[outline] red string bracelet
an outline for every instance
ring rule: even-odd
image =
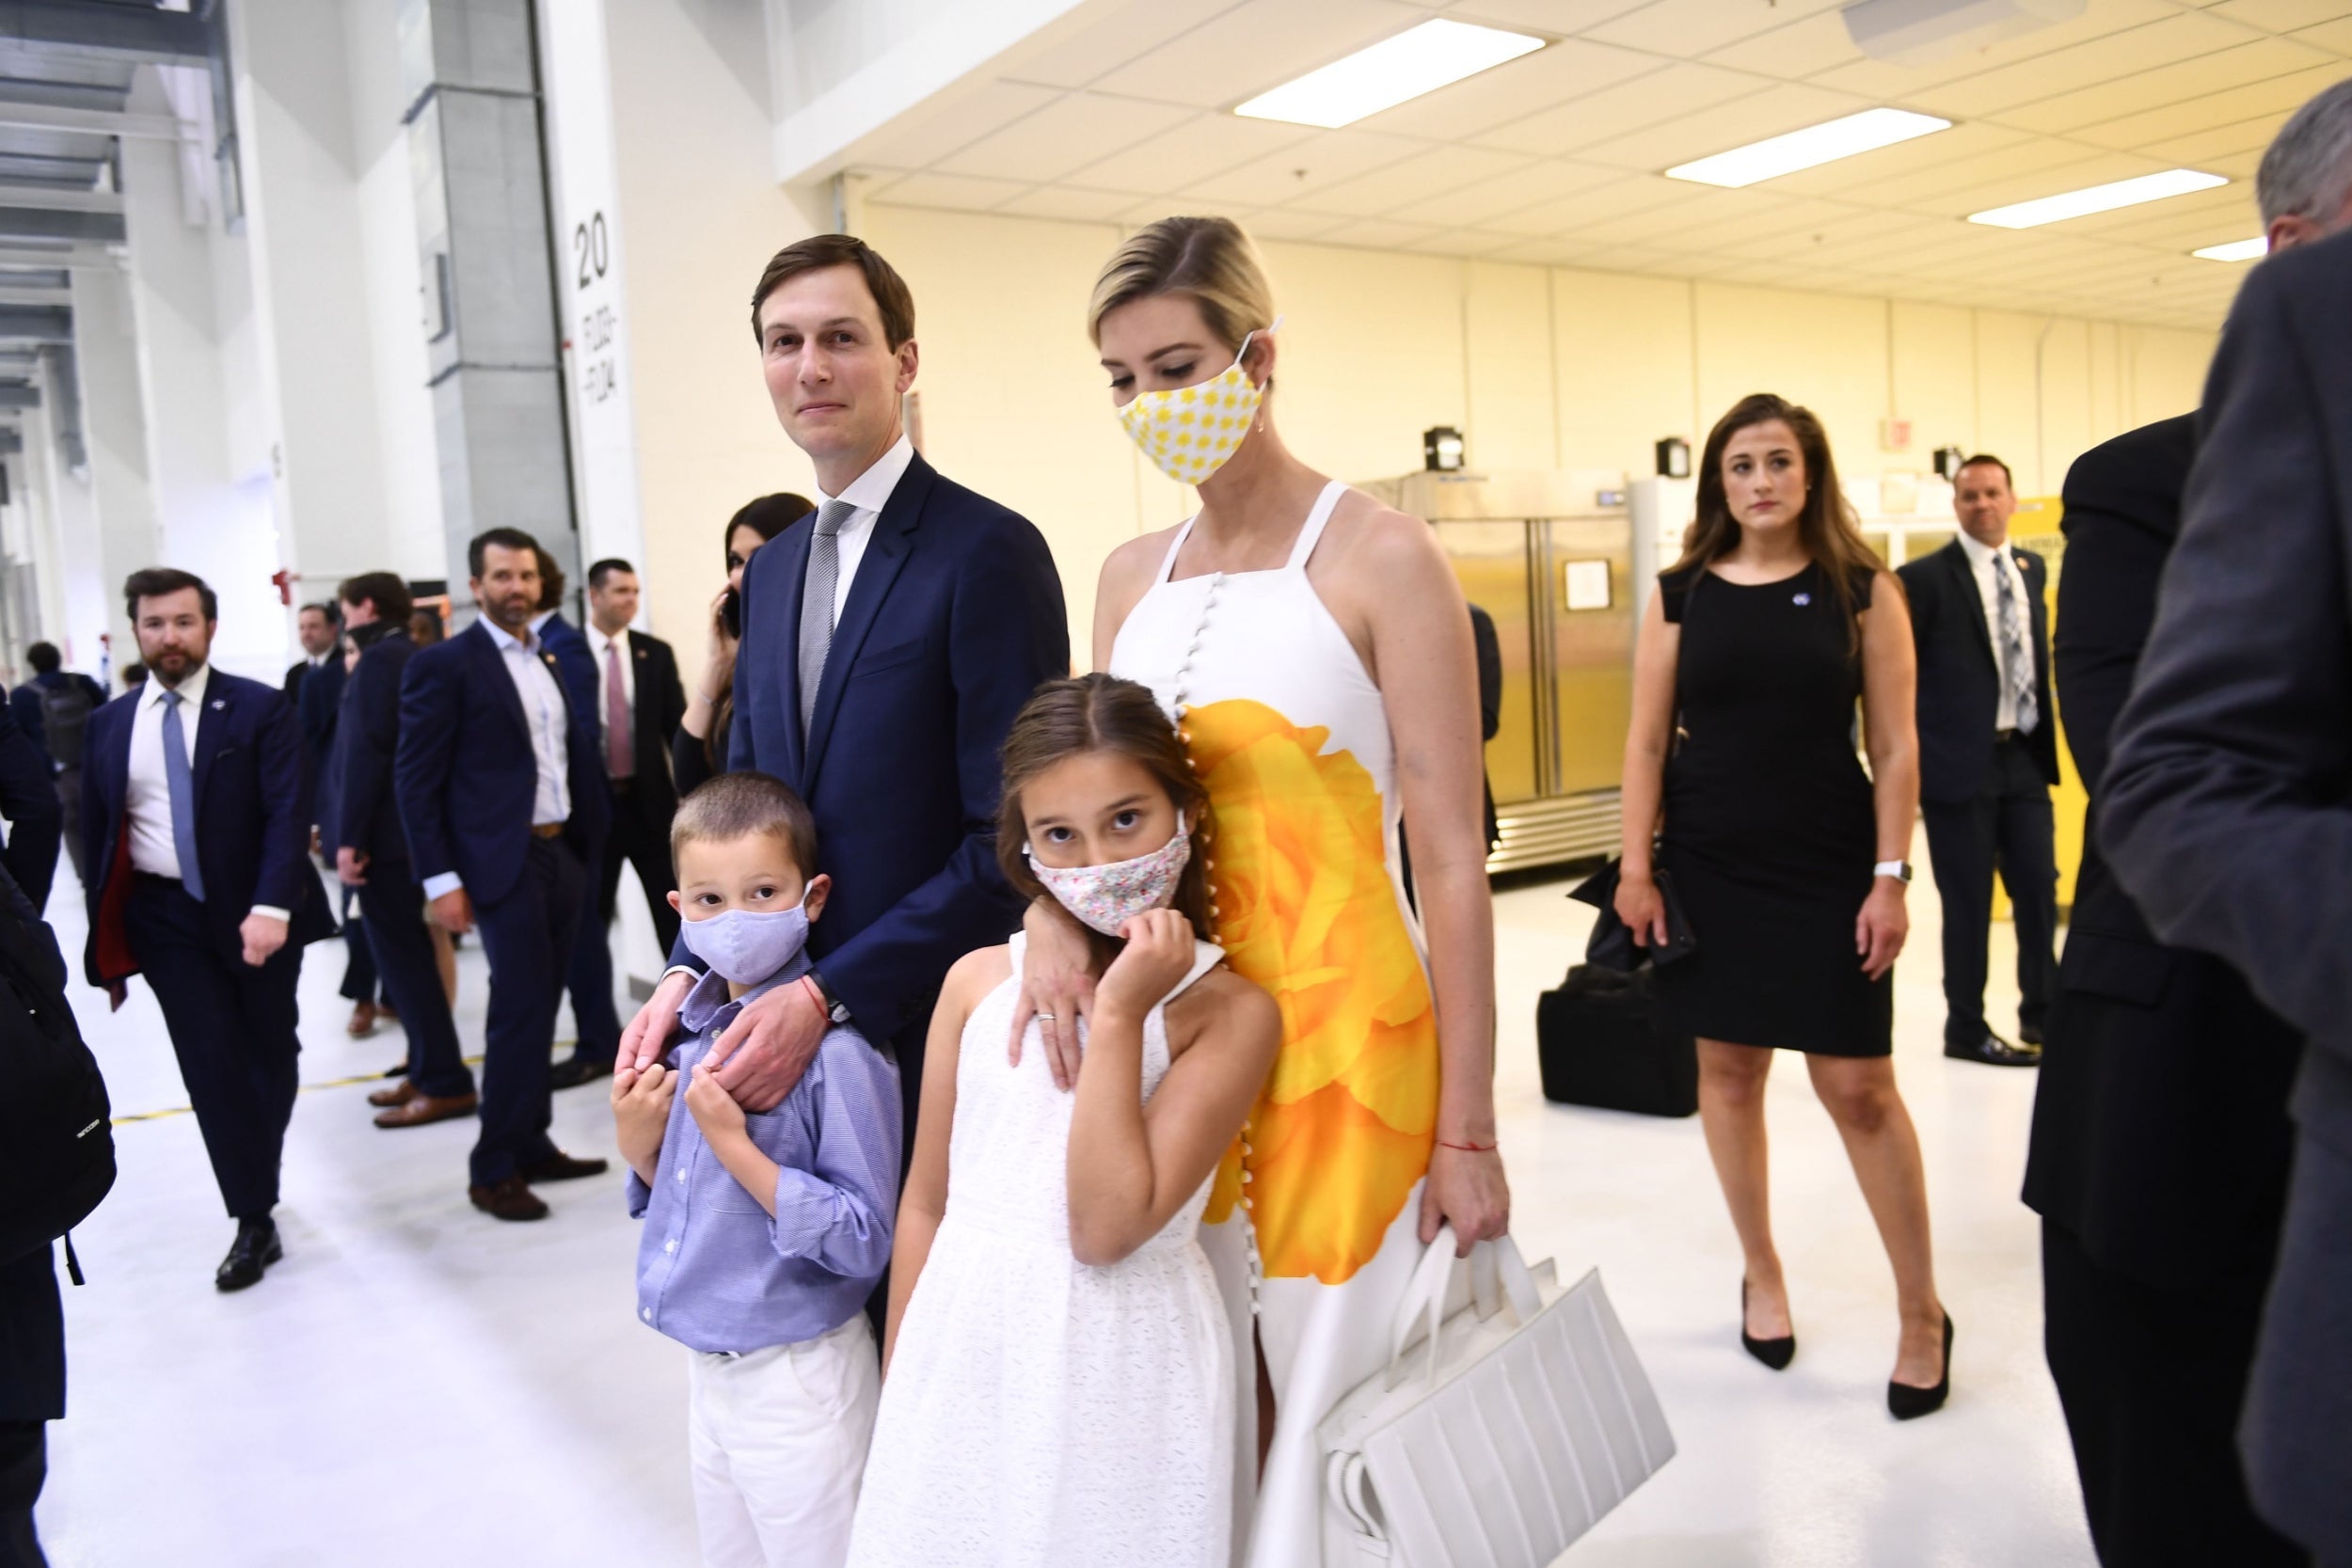
[[[1483,1145],[1454,1143],[1447,1140],[1439,1139],[1436,1140],[1440,1146],[1458,1150],[1471,1152],[1486,1152],[1495,1151],[1499,1146],[1493,1143]]]
[[[830,1024],[831,1019],[831,1009],[812,975],[803,974],[797,983],[805,990],[822,1018]]]

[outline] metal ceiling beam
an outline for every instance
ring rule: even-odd
[[[203,67],[209,63],[214,54],[214,29],[208,21],[189,11],[169,11],[128,5],[89,4],[85,0],[0,0],[0,40],[68,53],[132,62]]]
[[[31,409],[40,406],[40,393],[38,388],[28,383],[0,383],[0,409]]]
[[[126,244],[127,227],[123,214],[82,211],[64,211],[9,204],[0,206],[0,240],[14,239],[64,240],[93,245]]]
[[[0,281],[0,306],[68,307],[72,304],[71,290],[10,287]]]
[[[0,306],[0,340],[23,342],[70,344],[73,341],[72,314],[71,309],[56,307]]]
[[[126,211],[123,196],[119,192],[95,190],[61,189],[47,185],[18,183],[0,175],[0,207],[40,209],[60,212],[97,213],[120,214]]]
[[[12,428],[0,431],[0,455],[12,455],[21,453],[24,450],[23,437],[18,430]]]
[[[154,139],[178,140],[181,134],[178,119],[168,115],[128,113],[19,103],[0,103],[0,127],[56,131],[97,135],[119,135]]]
[[[8,245],[5,236],[0,236],[0,267],[28,267],[52,271],[94,267],[120,268],[122,260],[100,245],[79,245],[52,248]]]

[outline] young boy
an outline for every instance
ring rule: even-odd
[[[798,982],[810,967],[803,947],[829,893],[829,878],[815,874],[815,827],[806,804],[769,774],[740,771],[713,778],[680,802],[672,834],[685,942],[711,970],[686,998],[674,1067],[620,1068],[611,1089],[631,1215],[645,1219],[637,1271],[640,1320],[690,1347],[690,1448],[704,1562],[714,1568],[833,1568],[843,1560],[879,1398],[879,1359],[863,1307],[888,1262],[901,1153],[900,1101],[895,1064],[849,1025],[832,1027],[799,1084],[773,1112],[748,1117],[702,1061],[751,997]]]

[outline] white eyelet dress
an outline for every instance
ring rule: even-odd
[[[1327,1524],[1315,1426],[1343,1395],[1385,1364],[1392,1312],[1419,1257],[1419,1200],[1433,1145],[1439,1080],[1437,1023],[1420,936],[1395,868],[1400,804],[1385,700],[1308,578],[1307,564],[1346,485],[1334,481],[1320,496],[1281,569],[1170,579],[1190,522],[1115,641],[1110,672],[1148,685],[1175,720],[1213,805],[1208,864],[1219,942],[1231,966],[1276,997],[1284,1035],[1268,1084],[1212,1193],[1201,1237],[1224,1289],[1235,1343],[1238,1528],[1235,1560],[1260,1568],[1307,1568],[1351,1536],[1343,1518]],[[1262,1486],[1256,1486],[1254,1316],[1277,1402],[1277,1425]]]
[[[1206,1184],[1143,1246],[1115,1265],[1081,1265],[1071,1252],[1066,1155],[1074,1098],[1053,1085],[1036,1020],[1016,1067],[1006,1050],[1023,970],[1024,937],[1011,937],[1011,975],[973,1011],[961,1039],[946,1210],[904,1316],[882,1395],[848,1555],[850,1568],[1224,1568],[1231,1556],[1235,1387],[1229,1323],[1198,1234]],[[1141,1087],[1147,1101],[1170,1066],[1163,1003],[1145,1016]],[[1177,996],[1221,960],[1219,949],[1202,942]]]

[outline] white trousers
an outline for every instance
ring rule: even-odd
[[[697,1519],[705,1568],[838,1568],[846,1557],[860,1483],[875,1422],[880,1388],[879,1357],[867,1320],[862,1311],[838,1327],[813,1339],[740,1354],[693,1353],[690,1370],[689,1439]]]

